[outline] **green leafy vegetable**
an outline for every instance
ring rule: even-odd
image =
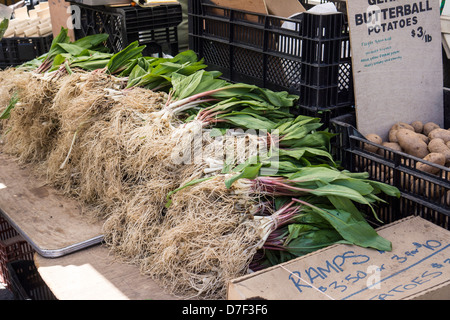
[[[5,18],[4,17],[0,23],[0,40],[2,39],[4,34],[8,28],[9,24],[9,19]]]
[[[19,100],[19,97],[16,91],[12,96],[8,104],[8,105],[1,114],[0,117],[0,119],[8,119],[10,118],[10,114],[12,110],[16,105]]]
[[[129,64],[130,64],[130,60],[137,58],[142,56],[142,52],[145,48],[145,46],[139,46],[139,41],[134,41],[125,48],[112,56],[110,60],[106,66],[107,71],[111,74],[119,73],[126,69]]]

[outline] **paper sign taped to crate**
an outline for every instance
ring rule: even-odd
[[[276,266],[235,279],[228,284],[228,299],[233,300],[247,299],[290,300],[380,300],[425,299],[450,299],[450,231],[436,225],[420,217],[410,217],[390,224],[377,230],[379,234],[392,242],[392,251],[384,252],[352,245],[340,244],[334,245]]]
[[[389,129],[397,122],[409,123],[419,120],[425,123],[431,121],[443,126],[443,81],[440,12],[440,0],[347,0],[348,19],[350,30],[357,128],[363,135],[375,133],[386,139]]]

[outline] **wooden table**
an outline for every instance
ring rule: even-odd
[[[15,159],[0,152],[0,211],[3,216],[30,245],[40,254],[45,257],[58,257],[101,242],[103,238],[102,231],[103,222],[94,220],[83,213],[85,207],[73,199],[66,197],[50,186],[42,179],[37,178],[29,167],[20,165]]]
[[[148,277],[141,274],[138,267],[134,265],[118,262],[109,252],[108,248],[104,245],[97,245],[62,257],[53,259],[35,255],[35,263],[40,275],[54,295],[60,300],[176,300],[176,297],[167,293],[157,285],[158,284]]]
[[[0,151],[0,211],[2,215],[14,228],[36,251],[34,261],[40,275],[49,288],[59,300],[90,300],[94,299],[109,300],[137,299],[172,300],[177,298],[166,293],[151,279],[141,274],[137,266],[118,262],[110,254],[103,241],[102,229],[103,221],[94,221],[82,212],[87,209],[77,201],[60,194],[57,190],[46,184],[44,180],[37,178],[30,167],[19,165],[16,160]]]

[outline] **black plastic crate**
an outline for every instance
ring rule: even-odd
[[[20,260],[33,260],[33,258],[35,251],[19,234],[5,218],[4,218],[0,212],[0,282],[7,285],[8,289],[11,285],[11,277],[8,271],[7,264],[13,261]]]
[[[12,226],[3,216],[0,212],[0,241],[8,240],[9,239],[19,235],[19,234]]]
[[[318,130],[324,130],[329,129],[331,124],[331,120],[341,116],[353,113],[355,109],[353,105],[343,106],[331,107],[322,109],[313,107],[304,107],[300,106],[296,109],[291,110],[295,116],[299,115],[303,115],[320,118],[322,125]]]
[[[16,3],[20,1],[18,0],[0,0],[0,4],[3,4],[8,6]]]
[[[40,276],[33,261],[25,260],[18,260],[8,264],[8,268],[12,281],[12,286],[11,290],[17,300],[57,300],[57,299]]]
[[[336,160],[346,169],[352,172],[368,172],[373,180],[384,182],[397,187],[402,195],[400,199],[389,198],[389,204],[381,205],[377,210],[382,220],[389,223],[410,215],[418,215],[450,231],[450,168],[431,163],[405,153],[392,150],[368,141],[356,128],[356,117],[354,113],[349,113],[330,120],[331,130],[338,134],[333,142],[333,154]],[[450,97],[450,89],[444,89],[444,105],[445,117],[444,126],[449,129]],[[415,168],[418,163],[425,163],[436,168],[439,172],[435,174],[426,173]],[[364,148],[364,144],[375,145],[379,148],[379,153],[369,152]]]
[[[347,107],[353,104],[353,85],[348,25],[345,14],[339,13],[320,15],[305,12],[291,19],[232,9],[211,4],[204,0],[189,0],[189,46],[203,58],[210,69],[222,72],[222,77],[230,81],[250,83],[277,91],[285,90],[300,96],[299,106],[319,111],[342,106]]]
[[[140,45],[146,45],[146,49],[142,53],[146,55],[168,53],[175,56],[178,52],[178,26],[182,19],[182,12],[181,5],[177,4],[169,5],[163,5],[145,8],[137,6],[116,7],[96,6],[88,6],[73,2],[73,5],[79,6],[79,28],[74,28],[75,38],[79,39],[88,35],[103,33],[110,34],[106,44],[112,52],[117,52],[123,49],[131,43],[138,40]]]
[[[49,51],[53,39],[53,35],[49,35],[44,37],[19,37],[3,38],[0,42],[0,70],[8,67],[20,65],[44,54]]]

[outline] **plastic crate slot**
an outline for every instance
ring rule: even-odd
[[[235,47],[234,52],[233,66],[236,71],[244,73],[244,74],[258,78],[262,78],[263,66],[263,55],[260,53],[237,47]],[[246,64],[245,61],[252,60],[252,64]]]
[[[268,81],[274,83],[279,83],[281,86],[289,88],[293,91],[297,91],[299,89],[301,77],[302,67],[301,63],[284,58],[280,58],[278,62],[280,63],[281,69],[275,67],[276,63],[274,62],[268,62],[269,66],[275,66],[268,70],[267,77]],[[274,57],[269,59],[275,59]]]
[[[314,65],[304,64],[303,67],[301,77],[301,83],[305,85],[319,87],[319,88],[324,87],[336,87],[337,91],[338,79],[339,65],[335,65],[324,67],[319,67]]]
[[[321,88],[313,87],[303,84],[301,85],[299,97],[300,105],[302,105],[324,109],[328,108],[330,106],[337,106],[337,97],[338,93],[337,91],[337,87],[325,87]]]
[[[4,241],[5,240],[12,238],[19,235],[15,229],[0,215],[0,240]]]
[[[23,260],[20,260],[8,263],[8,269],[11,275],[12,290],[17,300],[57,300],[54,295],[42,279],[39,274],[33,261]]]
[[[176,32],[176,30],[171,30],[168,29],[164,30],[149,30],[141,31],[137,34],[140,44],[145,44],[151,42],[163,43],[166,42],[170,43],[172,42],[176,42],[177,37]],[[130,38],[133,39],[135,38]]]
[[[207,60],[210,61],[209,66],[213,65],[220,66],[224,69],[229,70],[230,66],[229,51],[229,47],[225,44],[219,42],[213,41],[204,42],[204,47],[203,45],[205,59],[209,59]]]
[[[201,33],[205,35],[205,36],[210,35],[212,35],[220,39],[229,40],[230,38],[230,25],[227,20],[224,22],[215,20],[205,19],[203,24],[204,28]]]
[[[264,45],[264,34],[263,30],[256,28],[251,27],[244,25],[232,25],[231,27],[232,33],[231,38],[235,42],[239,44],[244,44],[244,45],[253,47],[257,49],[262,49]]]
[[[0,213],[0,282],[4,283],[9,287],[11,287],[11,276],[9,272],[7,267],[8,263],[18,260],[32,260],[35,252],[34,250],[19,234],[4,217]]]
[[[338,78],[339,84],[339,89],[342,91],[350,91],[351,87],[352,76],[351,65],[350,63],[344,63],[339,65],[339,74]]]

